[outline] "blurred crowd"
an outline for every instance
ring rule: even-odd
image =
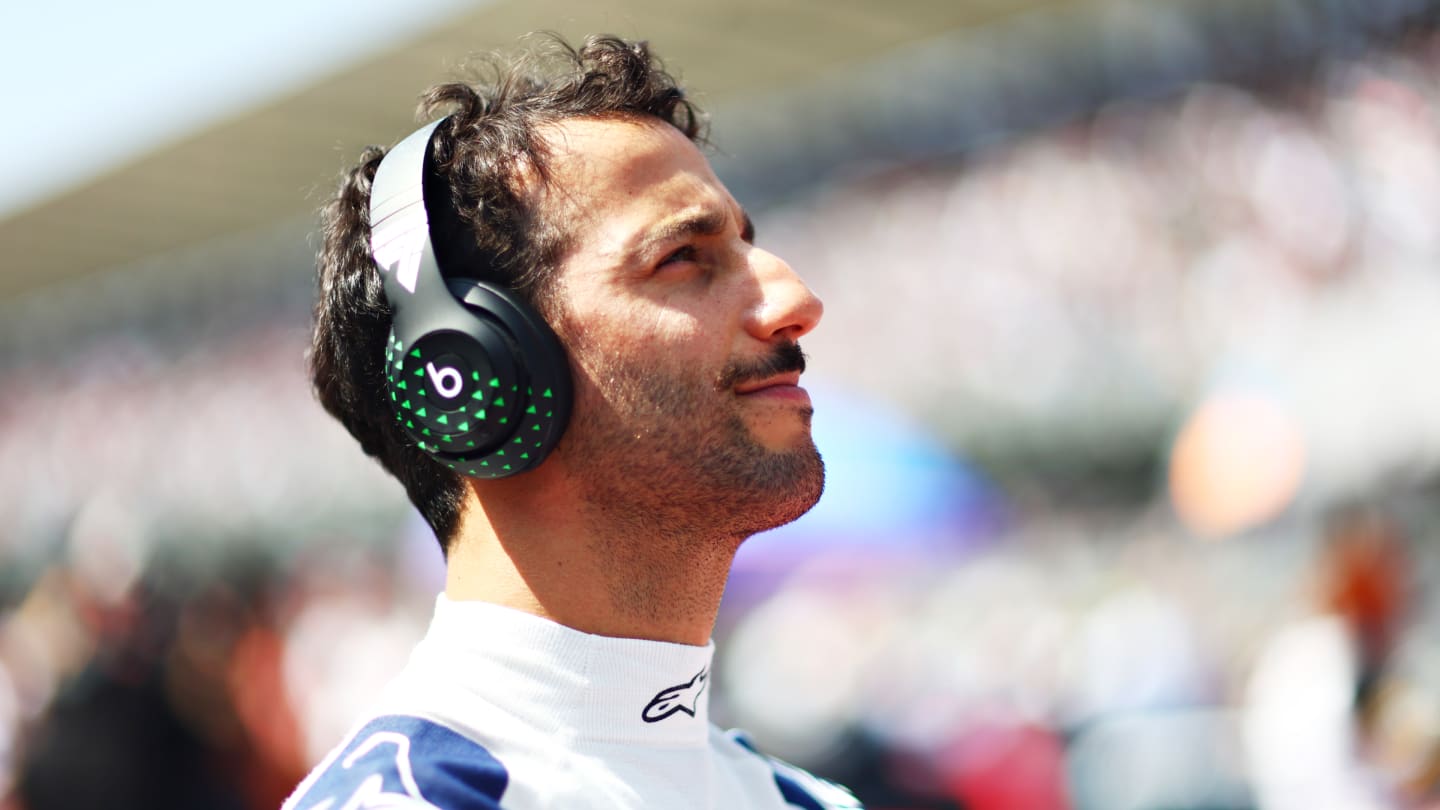
[[[1151,452],[1177,418],[1215,392],[1241,390],[1273,401],[1304,439],[1314,494],[1331,499],[1401,467],[1431,474],[1440,463],[1440,378],[1420,372],[1440,350],[1432,318],[1440,298],[1440,116],[1440,45],[1433,35],[1418,35],[1404,50],[1322,62],[1302,77],[1253,88],[1201,83],[1161,102],[1120,101],[1044,135],[1003,142],[953,161],[871,167],[869,177],[843,183],[765,222],[761,238],[805,272],[827,304],[827,326],[812,337],[815,368],[898,400],[970,454],[1064,447],[1103,463],[1108,455]]]
[[[1427,549],[1390,510],[1367,505],[1338,510],[1320,524],[1279,528],[1237,543],[1198,543],[1155,516],[1028,515],[986,550],[958,557],[859,566],[831,557],[803,567],[774,595],[740,618],[722,649],[723,713],[789,757],[841,773],[877,807],[1058,808],[1433,808],[1440,794],[1440,623],[1421,584],[1440,574],[1432,534]]]
[[[1334,60],[1270,86],[1197,85],[1168,100],[1112,103],[1083,119],[951,160],[871,168],[760,217],[760,240],[802,270],[827,303],[827,321],[808,344],[814,376],[863,391],[923,421],[934,441],[991,469],[1002,518],[966,525],[966,541],[906,555],[903,522],[863,551],[786,557],[784,570],[739,567],[716,634],[721,657],[713,698],[717,721],[748,728],[763,748],[851,785],[872,807],[990,810],[1216,808],[1440,808],[1440,508],[1440,377],[1428,373],[1440,336],[1440,38],[1418,33],[1388,50]],[[425,626],[439,582],[439,550],[391,484],[309,400],[302,365],[305,331],[292,323],[258,323],[238,338],[159,347],[140,331],[8,376],[0,390],[0,802],[2,810],[109,807],[272,809],[394,671]],[[1098,482],[1137,457],[1148,472],[1096,502]],[[753,539],[741,557],[786,542],[779,535]],[[1049,466],[1077,470],[1057,492]]]

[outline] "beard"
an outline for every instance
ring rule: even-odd
[[[734,361],[710,377],[679,363],[657,364],[650,352],[644,361],[597,353],[580,361],[591,370],[593,386],[581,385],[568,433],[556,450],[575,473],[584,507],[594,518],[634,536],[709,537],[737,542],[756,533],[792,522],[813,507],[824,489],[824,465],[809,433],[812,410],[807,407],[794,417],[804,421],[804,434],[789,447],[774,450],[758,441],[743,420],[740,401],[730,390],[741,382],[805,368],[803,355],[792,341],[759,360]]]

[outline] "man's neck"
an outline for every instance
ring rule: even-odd
[[[702,645],[708,643],[733,559],[741,538],[682,536],[638,529],[632,522],[611,520],[600,510],[585,510],[572,498],[549,498],[542,504],[534,493],[554,490],[550,487],[491,486],[519,483],[510,479],[485,483],[483,498],[470,497],[460,532],[448,555],[446,593],[451,599],[487,601],[541,616],[581,631],[600,635]]]

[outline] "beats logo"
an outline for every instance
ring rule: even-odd
[[[463,359],[453,353],[445,353],[426,363],[424,367],[432,392],[431,399],[437,404],[447,408],[463,398],[467,392],[466,381],[470,374],[470,369]]]
[[[463,377],[460,372],[451,366],[437,368],[433,361],[426,364],[426,370],[437,394],[443,399],[449,400],[458,397],[463,390]]]

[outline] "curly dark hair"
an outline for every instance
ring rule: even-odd
[[[447,262],[447,273],[505,284],[544,313],[549,283],[569,237],[562,223],[537,204],[522,183],[521,172],[543,184],[549,183],[549,154],[540,127],[573,118],[653,119],[669,124],[697,143],[704,141],[702,116],[644,43],[593,35],[577,50],[551,34],[540,46],[511,59],[493,55],[482,62],[479,81],[438,84],[423,95],[418,114],[423,121],[447,113],[435,136],[436,169],[448,182],[461,233],[434,233],[436,245],[455,246],[454,253],[473,261]],[[309,364],[317,399],[404,488],[447,552],[458,525],[465,487],[463,478],[421,453],[396,425],[385,392],[384,350],[393,317],[371,249],[368,210],[372,180],[386,149],[372,146],[364,150],[358,164],[342,174],[337,194],[322,209],[323,244],[317,258],[319,289]]]

